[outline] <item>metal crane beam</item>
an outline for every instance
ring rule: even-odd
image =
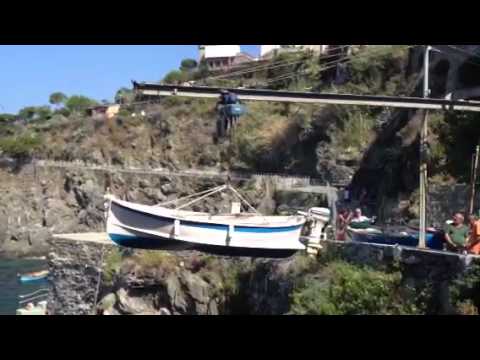
[[[225,88],[166,85],[151,83],[140,83],[133,81],[134,91],[138,94],[150,97],[178,96],[183,97],[206,98],[218,98],[222,90],[227,90],[235,93],[240,100],[249,101],[263,101],[312,104],[328,104],[383,107],[417,109],[480,112],[480,102],[442,99],[384,96],[341,94],[331,94],[307,92],[297,92],[266,90]]]

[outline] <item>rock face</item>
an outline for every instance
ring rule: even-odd
[[[289,295],[292,288],[292,282],[277,280],[288,272],[289,267],[294,263],[293,259],[277,260],[217,257],[194,252],[154,252],[148,253],[136,251],[123,254],[123,259],[113,277],[109,279],[109,254],[119,251],[117,247],[94,244],[81,244],[66,240],[51,240],[52,251],[49,255],[50,274],[54,289],[49,311],[54,314],[86,315],[101,312],[105,315],[209,315],[232,314],[276,314],[288,311]],[[103,267],[103,275],[99,286],[100,263]]]
[[[94,307],[97,288],[99,284],[99,275],[101,274],[102,254],[104,250],[102,245],[92,243],[84,244],[67,241],[57,240],[51,240],[55,251],[50,253],[48,257],[49,267],[51,269],[50,280],[54,284],[53,301],[49,301],[49,313],[61,315],[91,315],[95,313]]]
[[[93,244],[88,245],[55,239],[52,243],[52,252],[49,256],[51,279],[54,286],[53,298],[50,305],[50,312],[56,314],[85,314],[102,313],[106,315],[225,315],[229,314],[262,315],[280,315],[290,313],[291,297],[297,283],[301,283],[306,274],[322,275],[322,267],[312,266],[312,262],[301,254],[287,259],[258,259],[221,257],[195,252],[151,252],[131,251],[123,253],[113,264],[111,255],[120,250],[116,247]],[[462,275],[466,269],[474,264],[480,265],[479,260],[470,256],[464,256],[434,252],[420,252],[410,249],[351,243],[328,243],[324,251],[338,259],[363,266],[367,265],[380,270],[386,270],[394,266],[401,271],[404,285],[420,290],[429,284],[434,292],[429,309],[434,314],[449,314],[454,312],[448,289],[453,280]],[[103,252],[103,260],[100,287],[98,281]]]

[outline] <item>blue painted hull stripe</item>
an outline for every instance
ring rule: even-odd
[[[235,232],[246,233],[275,233],[290,232],[300,230],[304,225],[296,225],[298,226],[276,227],[257,227],[235,226]],[[212,224],[196,222],[188,221],[181,221],[181,225],[184,226],[207,229],[222,231],[228,231],[229,228],[228,225],[218,224]],[[146,213],[138,210],[132,209],[116,203],[114,203],[115,205],[130,211],[158,220],[165,222],[170,222],[173,224],[174,220],[173,219],[155,215]]]
[[[222,255],[247,256],[258,256],[262,257],[274,255],[276,256],[281,255],[281,257],[290,256],[299,251],[296,249],[272,249],[252,248],[230,247],[215,245],[193,244],[194,243],[184,242],[187,244],[193,249],[207,251],[215,250],[214,254],[220,251]],[[148,249],[152,250],[165,249],[164,244],[167,243],[172,243],[171,239],[161,238],[163,237],[153,238],[147,238],[135,236],[112,234],[108,234],[112,241],[120,246],[141,249]],[[177,244],[183,242],[179,241],[172,241]]]

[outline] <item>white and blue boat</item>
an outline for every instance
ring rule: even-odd
[[[240,202],[237,211],[232,210],[231,214],[219,215],[188,211],[182,209],[202,199],[227,189],[231,190],[252,208],[229,184],[195,195],[203,195],[197,199],[174,209],[170,209],[163,206],[148,206],[120,200],[111,195],[107,195],[107,232],[111,240],[120,246],[139,249],[159,249],[178,248],[200,250],[213,253],[236,256],[256,256],[281,257],[293,255],[297,251],[306,249],[305,245],[300,241],[301,232],[306,221],[305,217],[300,215],[288,216],[264,216],[257,213],[240,213]]]
[[[49,270],[44,270],[46,271],[43,271],[19,275],[19,279],[20,283],[28,284],[33,283],[40,283],[46,281],[49,274]]]

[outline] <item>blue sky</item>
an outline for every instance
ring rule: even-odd
[[[178,68],[182,59],[187,58],[197,58],[197,45],[132,45],[126,46],[96,45],[0,45],[0,112],[14,113],[26,106],[38,106],[48,104],[49,95],[57,90],[69,95],[84,95],[99,100],[106,99],[111,101],[118,89],[124,86],[131,87],[131,80],[144,81],[159,81],[168,71]],[[259,52],[259,45],[242,45],[242,50],[257,56]]]

